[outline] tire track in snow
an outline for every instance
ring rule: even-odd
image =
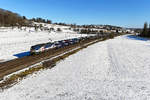
[[[119,100],[125,99],[128,100],[148,100],[148,99],[150,96],[150,78],[147,76],[149,76],[150,68],[148,68],[148,62],[150,59],[148,59],[149,52],[148,47],[144,47],[137,41],[126,39],[125,40],[124,36],[111,40],[107,41],[108,54],[110,59],[110,67],[108,71],[108,76],[107,81],[104,86],[106,86],[107,90],[106,91],[107,94],[112,95],[113,98],[117,97],[116,99],[120,98]],[[145,65],[145,58],[147,59],[147,60]],[[144,51],[142,54],[141,51]],[[145,66],[146,68],[143,67]]]
[[[130,80],[139,81],[143,81],[140,79],[146,78],[147,76],[147,72],[146,70],[149,66],[148,61],[149,63],[150,59],[148,59],[147,51],[149,48],[147,47],[146,49],[140,45],[134,42],[137,42],[135,41],[126,39],[123,37],[121,37],[118,43],[118,39],[110,40],[112,41],[107,41],[108,43],[108,53],[110,58],[111,68],[110,66],[110,71],[111,77],[116,78],[121,80],[132,81]],[[141,51],[144,51],[142,54]],[[145,55],[144,53],[145,51]]]
[[[107,43],[108,51],[108,55],[110,59],[110,63],[109,76],[114,79],[122,79],[127,77],[129,73],[129,71],[127,67],[125,66],[132,65],[131,61],[130,63],[128,56],[126,59],[122,54],[125,54],[122,49],[122,46],[115,42],[117,41],[113,40],[110,40],[112,41],[107,41],[108,45]],[[124,65],[124,62],[127,62],[127,65]]]

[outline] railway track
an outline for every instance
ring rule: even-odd
[[[40,62],[44,60],[46,60],[59,55],[64,53],[65,52],[72,50],[75,48],[79,47],[80,46],[84,46],[84,45],[89,43],[93,41],[96,41],[94,40],[85,40],[87,41],[83,41],[79,43],[72,45],[57,49],[52,49],[42,53],[38,54],[39,55],[28,56],[21,58],[16,59],[9,61],[1,63],[0,64],[0,79],[2,80],[4,76],[8,75],[12,73],[23,69],[35,64]]]

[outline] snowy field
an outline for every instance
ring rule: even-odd
[[[98,43],[88,47],[62,61],[56,65],[53,69],[45,70],[32,75],[28,77],[14,86],[0,93],[0,100],[150,100],[150,45],[150,41],[145,39],[138,38],[131,36],[121,36],[114,39]]]
[[[56,31],[57,28],[61,28],[62,30],[62,32],[53,32],[49,33],[48,31],[41,31],[35,32],[34,28],[26,28],[26,30],[18,30],[16,27],[15,29],[9,28],[1,28],[0,31],[0,62],[3,61],[13,59],[18,57],[17,55],[21,53],[21,54],[25,54],[29,51],[31,46],[37,44],[44,43],[52,41],[61,40],[71,38],[77,37],[81,37],[81,35],[69,30],[66,29],[68,28],[61,26],[61,27],[57,25],[58,26],[53,27]],[[53,26],[45,26],[47,27],[51,27]],[[82,36],[86,36],[84,35],[82,35]]]

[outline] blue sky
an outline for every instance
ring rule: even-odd
[[[145,21],[150,22],[150,0],[0,0],[0,8],[6,9],[15,12],[19,13],[20,15],[24,15],[28,17],[28,18],[37,17],[41,17],[49,19],[53,21],[54,22],[64,22],[68,23],[85,24],[108,24],[121,26],[126,27],[143,27],[143,24]]]

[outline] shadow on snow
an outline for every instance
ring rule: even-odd
[[[12,55],[15,56],[19,58],[26,57],[24,56],[29,56],[30,55],[30,51],[25,52],[20,53]]]
[[[150,40],[149,38],[146,38],[133,35],[127,35],[129,36],[125,36],[129,39],[135,40],[146,41]]]

